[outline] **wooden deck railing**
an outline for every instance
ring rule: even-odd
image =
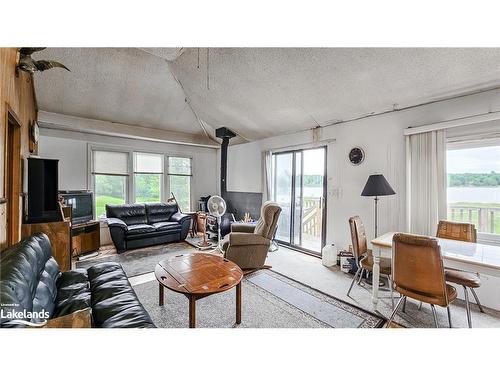
[[[316,237],[321,236],[321,231],[322,215],[320,206],[321,202],[320,198],[303,198],[303,207],[304,213],[302,221],[302,233],[310,235]]]
[[[478,232],[489,233],[500,233],[500,208],[490,207],[464,206],[462,205],[450,204],[448,208],[448,217],[453,221],[457,221],[471,223],[475,225]]]

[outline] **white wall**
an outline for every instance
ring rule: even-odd
[[[403,132],[405,128],[491,112],[500,110],[500,90],[496,90],[457,98],[326,127],[321,130],[320,140],[335,139],[328,144],[327,189],[327,243],[334,243],[338,249],[345,249],[351,242],[347,218],[356,214],[360,215],[364,221],[369,241],[374,236],[374,206],[373,199],[359,196],[368,176],[376,172],[383,173],[396,192],[396,196],[382,197],[379,203],[379,234],[389,231],[401,231],[406,229],[405,164],[405,141]],[[274,150],[295,145],[313,144],[312,130],[288,135],[270,138],[246,144],[231,146],[228,153],[228,190],[262,192],[262,152],[269,149]],[[349,163],[347,156],[349,151],[354,146],[361,146],[366,152],[365,162],[358,166],[354,166]],[[485,305],[500,309],[500,297],[488,292],[492,287],[486,287],[477,291]],[[500,284],[500,278],[485,277],[496,289]]]
[[[217,164],[217,150],[212,148],[198,147],[137,140],[80,133],[67,131],[47,129],[41,129],[41,135],[39,143],[39,157],[59,159],[59,186],[60,190],[83,189],[89,189],[88,182],[88,154],[88,144],[97,144],[107,146],[120,146],[127,150],[159,152],[176,156],[185,156],[193,158],[193,181],[192,185],[193,209],[197,209],[197,200],[202,196],[216,194],[218,173]]]

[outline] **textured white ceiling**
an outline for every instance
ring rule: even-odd
[[[140,126],[191,133],[202,133],[202,130],[190,108],[185,102],[184,92],[172,75],[165,59],[139,49],[129,48],[51,48],[33,55],[37,59],[52,59],[63,62],[72,72],[57,69],[35,74],[35,85],[39,108],[44,111]],[[156,54],[164,56],[168,53],[160,48]]]
[[[36,56],[54,58],[67,65],[73,71],[54,70],[35,75],[36,89],[40,109],[70,115],[191,133],[202,134],[201,127],[185,101],[185,97],[201,120],[212,127],[227,126],[249,140],[258,139],[324,125],[365,115],[422,103],[441,98],[494,86],[500,83],[500,49],[333,48],[325,49],[252,49],[248,48],[210,49],[208,59],[206,48],[115,49],[73,49],[63,48],[44,51]],[[182,85],[178,84],[169,68]]]

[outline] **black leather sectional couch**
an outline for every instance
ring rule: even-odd
[[[19,320],[38,323],[46,318],[50,319],[73,313],[81,309],[92,308],[92,327],[115,328],[151,328],[155,327],[149,315],[139,301],[120,265],[112,262],[98,264],[87,269],[78,269],[61,273],[57,263],[51,254],[51,244],[46,234],[38,234],[0,252],[0,307],[3,311],[0,317],[0,327],[26,327]],[[30,313],[30,318],[21,318],[15,315],[24,312]],[[43,311],[48,315],[41,317]]]
[[[180,213],[177,203],[147,203],[143,204],[106,205],[106,212],[108,225],[114,245],[119,253],[132,249],[149,246],[172,242],[181,241],[186,238],[189,231],[191,220],[190,216]]]

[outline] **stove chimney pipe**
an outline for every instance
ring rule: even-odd
[[[226,127],[222,127],[217,129],[216,130],[216,137],[220,138],[222,139],[221,152],[221,159],[220,182],[220,186],[221,194],[222,198],[226,200],[227,186],[227,154],[229,142],[230,139],[237,135]]]

